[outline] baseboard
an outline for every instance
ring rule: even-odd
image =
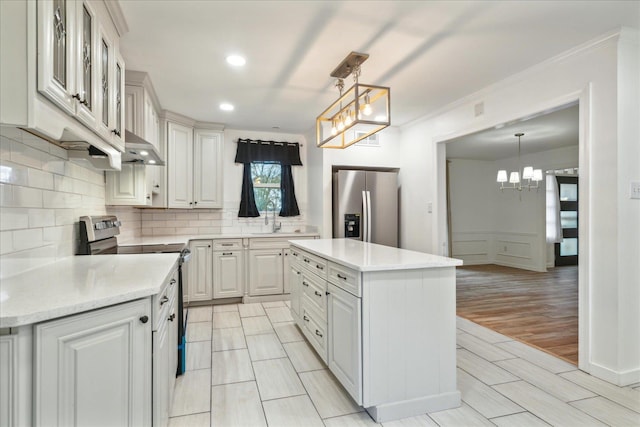
[[[618,372],[594,363],[590,363],[590,370],[589,374],[603,380],[622,387],[640,382],[640,367],[629,370]]]
[[[514,268],[531,271],[538,272],[544,272],[547,270],[542,271],[538,269],[533,266],[526,264],[511,263],[502,261],[494,261],[493,264],[501,266],[509,267]]]
[[[365,409],[377,423],[381,423],[394,420],[416,416],[429,412],[434,412],[449,409],[456,408],[461,405],[461,392],[457,391],[443,393],[435,395],[373,406]]]

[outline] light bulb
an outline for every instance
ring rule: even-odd
[[[344,130],[345,126],[342,116],[342,114],[338,119],[338,121],[337,128],[340,132]]]
[[[349,111],[346,116],[345,123],[346,126],[348,126],[352,124],[353,120],[351,114],[351,112]]]
[[[370,104],[370,100],[369,95],[365,95],[365,104],[363,109],[363,113],[367,116],[371,115],[373,111],[371,106]]]
[[[333,136],[337,135],[337,131],[338,133],[336,126],[335,121],[332,121],[332,124],[331,133]]]

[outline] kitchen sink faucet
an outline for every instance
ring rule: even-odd
[[[266,206],[265,221],[265,225],[268,225],[269,223],[268,215],[269,211],[269,207],[271,206],[273,210],[273,219],[272,232],[274,233],[280,230],[281,228],[281,221],[278,225],[276,222],[276,206],[274,202],[273,201],[269,201]]]

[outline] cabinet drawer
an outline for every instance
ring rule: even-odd
[[[289,248],[289,244],[288,240],[279,238],[249,238],[249,249],[285,249]]]
[[[327,345],[326,324],[318,320],[315,314],[303,305],[303,311],[302,322],[304,325],[303,331],[309,342],[313,346],[317,353],[326,365],[327,361]]]
[[[360,272],[332,262],[328,262],[328,281],[358,297],[361,297],[361,276]]]
[[[305,272],[302,276],[302,284],[303,298],[307,303],[314,308],[326,323],[327,317],[327,304],[326,281],[320,279],[316,276]]]
[[[168,318],[171,304],[171,300],[175,298],[176,291],[178,286],[177,273],[174,273],[167,283],[166,283],[161,292],[152,298],[152,330],[157,331],[162,322]]]
[[[223,239],[219,240],[213,240],[213,251],[219,251],[238,250],[242,249],[242,239]]]
[[[324,259],[316,256],[304,251],[300,251],[300,257],[302,261],[302,265],[306,270],[315,274],[319,276],[320,278],[325,279],[327,278],[327,261]]]

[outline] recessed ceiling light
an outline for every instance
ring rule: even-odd
[[[224,111],[232,111],[234,110],[234,106],[231,104],[227,103],[223,103],[221,104],[220,104],[219,108]]]
[[[142,156],[147,156],[148,154],[148,152],[144,150],[143,150],[138,153]]]
[[[151,159],[151,160],[148,161],[149,164],[156,164],[156,161]]]
[[[227,63],[233,66],[239,66],[237,67],[244,66],[246,63],[246,59],[243,57],[239,55],[230,55],[226,57],[226,59]]]

